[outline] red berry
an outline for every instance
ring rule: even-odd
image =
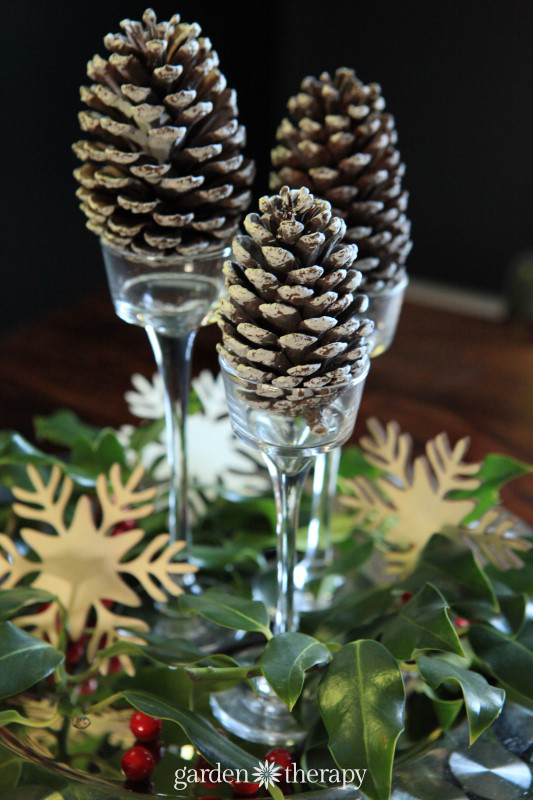
[[[457,616],[454,620],[455,626],[459,629],[463,629],[468,627],[470,623],[467,619],[463,617]]]
[[[78,641],[69,641],[65,658],[67,666],[75,666],[81,662],[85,655],[87,640],[89,637],[82,636]]]
[[[196,767],[196,771],[200,779],[199,781],[201,786],[205,788],[218,788],[221,784],[217,781],[213,781],[209,779],[209,774],[212,770],[216,772],[215,768],[210,765],[201,755],[197,762]],[[202,779],[202,771],[204,771],[204,779]]]
[[[131,519],[127,519],[115,525],[111,532],[111,536],[115,536],[134,529],[138,526],[136,520]]]
[[[294,760],[289,750],[282,747],[274,748],[267,753],[266,757],[266,761],[277,765],[285,771],[291,768],[294,762]]]
[[[413,596],[411,592],[406,591],[401,595],[400,600],[400,604],[403,605],[413,598],[411,597]]]
[[[78,691],[79,695],[86,696],[91,695],[95,693],[98,687],[98,682],[96,678],[88,678],[79,685]]]
[[[132,715],[130,722],[130,728],[132,732],[140,742],[152,742],[158,739],[162,730],[162,721],[138,711]]]
[[[157,741],[152,742],[147,742],[142,744],[153,756],[156,763],[159,763],[163,755],[164,750],[162,745]]]
[[[128,780],[136,782],[143,781],[150,777],[156,765],[155,759],[148,749],[139,745],[135,745],[124,753],[121,763],[121,767],[124,774]]]
[[[107,609],[110,610],[113,605],[113,601],[109,599],[105,599],[105,598],[101,600],[102,605]]]
[[[241,783],[233,781],[230,782],[237,796],[253,796],[257,794],[261,786],[257,783],[253,783],[245,782]]]
[[[114,674],[122,671],[122,664],[120,660],[117,656],[113,656],[110,660],[109,665],[108,674]]]

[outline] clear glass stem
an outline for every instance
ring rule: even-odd
[[[278,589],[277,602],[274,620],[274,634],[290,632],[296,629],[297,621],[294,606],[294,571],[296,555],[296,537],[298,525],[300,501],[305,479],[313,458],[288,458],[264,455],[273,484],[277,513],[277,579]]]
[[[146,331],[153,350],[158,370],[164,384],[164,399],[167,454],[171,474],[169,492],[169,530],[171,542],[184,538],[188,549],[192,546],[192,535],[190,523],[188,498],[187,437],[187,420],[190,386],[192,352],[196,331],[179,336],[174,336],[161,333],[151,326],[147,326]]]
[[[334,554],[331,527],[331,513],[336,494],[337,480],[341,454],[341,447],[332,451],[318,455],[316,459],[313,478],[311,512],[304,562],[308,571],[313,574],[322,569],[333,565]]]

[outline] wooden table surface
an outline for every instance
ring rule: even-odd
[[[395,342],[391,350],[373,362],[353,439],[363,434],[367,417],[375,416],[385,423],[395,418],[403,429],[412,433],[416,448],[441,431],[447,431],[453,441],[467,434],[471,439],[470,459],[478,460],[491,450],[533,462],[533,330],[507,324],[500,324],[409,303],[405,305]],[[33,415],[50,413],[59,408],[68,407],[91,424],[118,426],[131,420],[123,397],[134,371],[150,376],[155,369],[146,335],[141,329],[125,324],[115,316],[108,296],[102,293],[0,339],[0,429],[12,428],[31,438]],[[505,504],[529,523],[533,523],[533,478],[527,476],[511,484],[503,493]],[[213,327],[203,330],[197,340],[194,369],[218,369],[214,345],[219,332]]]

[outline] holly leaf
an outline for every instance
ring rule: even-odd
[[[489,727],[502,711],[505,698],[505,692],[498,688],[491,686],[481,674],[457,665],[441,657],[433,657],[421,656],[416,660],[421,676],[433,690],[446,683],[455,683],[460,687],[466,707],[471,744]]]
[[[77,437],[73,443],[71,453],[72,464],[90,474],[96,476],[103,472],[107,473],[115,463],[126,469],[126,462],[125,449],[119,441],[115,432],[110,429],[103,429],[95,439],[91,440],[85,436]]]
[[[331,660],[331,655],[327,647],[312,637],[298,632],[292,632],[277,635],[268,642],[260,661],[264,676],[276,693],[284,701],[291,711],[298,700],[303,688],[306,671],[319,664],[324,664]]]
[[[47,591],[29,587],[22,587],[6,590],[0,590],[0,622],[9,620],[25,607],[37,603],[51,602],[56,599],[54,595]]]
[[[429,541],[420,555],[417,566],[412,574],[405,582],[405,588],[415,593],[422,584],[432,583],[452,605],[458,602],[464,604],[470,600],[476,601],[480,599],[490,604],[494,609],[498,611],[498,602],[490,582],[484,570],[480,567],[470,549],[461,543],[441,534],[434,534]]]
[[[528,699],[533,700],[533,621],[528,621],[519,637],[511,636],[490,627],[482,625],[473,625],[469,631],[469,641],[476,655],[490,670],[495,677],[504,685],[517,692]]]
[[[135,427],[129,439],[129,445],[139,453],[147,444],[158,441],[162,432],[165,427],[164,419],[158,419]]]
[[[515,592],[520,593],[533,594],[533,547],[527,551],[521,553],[520,557],[524,565],[520,568],[512,569],[501,571],[490,565],[487,568],[487,574],[493,579],[503,583]]]
[[[339,769],[367,769],[362,788],[365,794],[373,800],[390,800],[393,759],[397,740],[404,727],[405,691],[402,677],[396,660],[382,644],[372,640],[360,640],[346,645],[336,653],[318,689],[318,700],[322,718],[328,732],[330,751]]]
[[[211,590],[199,595],[182,595],[179,599],[180,606],[186,610],[192,611],[204,618],[221,626],[235,630],[260,632],[268,639],[272,638],[269,626],[269,616],[266,607],[262,602],[251,600],[216,590]]]
[[[302,625],[305,625],[306,630],[315,630],[327,631],[328,635],[345,632],[351,630],[356,626],[364,625],[373,621],[387,610],[391,604],[391,589],[387,587],[377,587],[364,592],[356,592],[348,594],[332,605],[329,609],[310,612],[302,616]]]
[[[0,784],[2,792],[11,790],[17,788],[22,771],[23,759],[14,753],[0,747]]]
[[[32,636],[9,622],[1,622],[0,627],[0,699],[12,696],[29,688],[52,673],[64,661],[64,655],[47,643]]]
[[[382,642],[398,660],[409,660],[417,650],[441,650],[464,656],[459,638],[449,617],[449,606],[446,600],[436,587],[428,583],[421,589],[391,617],[384,623]]]
[[[126,691],[121,694],[134,708],[148,715],[176,723],[183,731],[191,742],[211,765],[220,764],[223,769],[246,770],[251,775],[258,768],[258,760],[217,731],[208,721],[198,714],[174,706],[146,692]],[[269,790],[272,796],[278,800],[283,800],[283,795],[279,789],[269,785]]]
[[[533,466],[501,454],[487,454],[478,472],[471,478],[481,480],[479,488],[471,490],[455,490],[449,494],[451,499],[472,499],[476,500],[476,507],[463,519],[462,524],[464,525],[479,519],[491,508],[499,503],[501,487],[510,481],[532,472]]]
[[[526,617],[527,605],[528,601],[525,594],[513,594],[498,595],[498,599],[502,615],[508,624],[512,634],[517,634],[522,630]]]
[[[70,449],[78,438],[82,437],[93,441],[99,433],[99,429],[80,420],[78,416],[70,410],[65,409],[61,409],[48,416],[37,416],[33,418],[34,429],[37,439],[64,446]]]
[[[364,476],[371,479],[376,478],[383,474],[383,471],[369,463],[361,449],[352,445],[343,448],[339,468],[339,475],[343,478],[350,478],[360,476]]]
[[[65,462],[36,448],[14,431],[1,431],[0,436],[0,484],[7,487],[18,486],[24,488],[30,486],[25,468],[29,465],[37,467],[49,467],[56,465],[73,479],[76,484],[86,487],[94,487],[95,483],[94,477],[86,471]]]

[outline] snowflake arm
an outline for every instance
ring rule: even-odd
[[[410,482],[409,477],[409,463],[412,447],[411,437],[405,433],[401,434],[398,422],[389,422],[385,430],[377,419],[371,418],[366,422],[371,435],[370,437],[363,437],[360,441],[361,445],[365,451],[365,457],[369,463],[393,475],[402,482],[403,486],[407,486]]]
[[[473,525],[466,528],[455,529],[455,533],[471,548],[484,567],[490,562],[497,568],[503,571],[510,569],[519,569],[525,565],[517,553],[529,551],[533,546],[531,542],[518,536],[514,530],[514,521],[501,508],[493,508],[485,513],[481,519]]]
[[[452,451],[448,437],[445,433],[441,433],[434,439],[429,441],[426,446],[427,458],[432,470],[439,496],[444,497],[449,491],[460,488],[465,489],[477,489],[480,484],[480,480],[468,477],[478,472],[481,465],[477,463],[464,463],[463,459],[469,446],[469,438],[466,437],[458,441]],[[427,472],[427,461],[425,467]]]
[[[169,534],[160,534],[153,539],[138,557],[131,561],[119,565],[118,569],[122,572],[130,573],[140,582],[147,593],[156,601],[163,602],[167,599],[165,594],[155,582],[155,577],[170,594],[177,596],[183,592],[182,587],[171,578],[175,575],[189,574],[196,571],[198,567],[182,562],[172,562],[173,557],[185,547],[185,541],[179,541],[169,545]],[[155,555],[160,551],[159,556]]]
[[[125,397],[131,414],[145,420],[154,420],[161,419],[164,414],[164,394],[162,380],[157,372],[153,377],[152,381],[140,374],[134,374],[131,379],[134,389],[126,392]]]
[[[365,478],[343,479],[341,486],[350,493],[342,496],[340,500],[345,507],[353,510],[356,524],[364,524],[369,530],[374,531],[380,530],[388,519],[394,514],[395,509],[385,498],[376,484]]]
[[[131,474],[125,484],[122,483],[119,464],[114,464],[110,471],[110,479],[112,494],[109,493],[106,475],[100,475],[97,480],[96,489],[102,512],[102,520],[98,530],[101,535],[110,531],[113,526],[127,518],[134,519],[143,518],[152,512],[153,508],[150,502],[157,492],[154,487],[144,490],[136,490],[145,472],[140,464]]]
[[[57,465],[53,465],[48,483],[43,481],[38,471],[33,465],[28,465],[27,472],[34,490],[27,490],[17,487],[13,488],[13,493],[18,502],[13,505],[14,512],[21,518],[44,522],[52,526],[60,536],[67,532],[64,521],[64,511],[73,491],[73,482],[68,476],[64,476],[62,485],[57,498],[56,493],[61,477],[61,471]]]

